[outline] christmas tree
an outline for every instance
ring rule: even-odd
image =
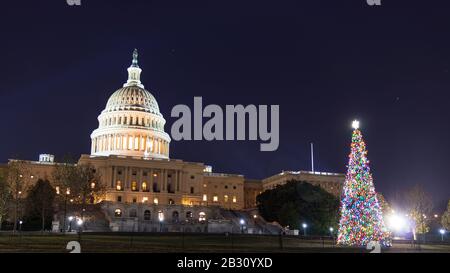
[[[359,128],[359,121],[354,121],[353,126],[354,130],[352,135],[351,152],[349,156],[349,161],[341,204],[341,214],[337,244],[355,246],[365,246],[372,241],[376,241],[383,245],[390,245],[389,233],[385,227],[382,215],[382,210],[378,201],[369,165],[365,143]]]

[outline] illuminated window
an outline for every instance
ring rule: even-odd
[[[186,213],[186,217],[187,219],[191,219],[193,217],[193,213],[189,211],[187,212]]]
[[[228,202],[228,195],[224,195],[224,202]]]
[[[136,137],[133,139],[135,140],[134,147],[135,150],[139,150],[139,139],[140,138]]]
[[[147,187],[147,183],[146,182],[142,182],[141,188],[142,186],[142,191],[147,191],[148,190]]]
[[[208,184],[203,184],[203,188],[204,186],[206,189],[207,185]]]
[[[122,189],[122,182],[121,181],[117,181],[116,184],[116,190],[121,191]]]
[[[169,199],[169,203],[168,201],[169,205],[174,205],[175,203],[173,199]]]
[[[91,184],[91,189],[94,189],[95,187],[95,183],[93,181]]]
[[[218,197],[219,196],[215,195],[213,197],[213,202],[218,202]]]
[[[115,212],[115,217],[121,217],[122,216],[122,212],[121,209],[116,209]]]
[[[60,194],[60,190],[59,186],[56,186],[55,191],[56,189],[56,194]]]
[[[164,221],[164,213],[162,211],[158,211],[158,218],[160,222]]]
[[[236,196],[233,196],[233,203],[236,203],[237,201],[237,200]]]
[[[148,202],[148,197],[143,197],[142,202],[144,203]]]
[[[135,182],[134,180],[131,185],[131,190],[134,191],[138,191],[137,184],[136,180]]]
[[[206,214],[204,212],[200,212],[199,215],[199,221],[205,221],[206,219]]]
[[[203,201],[205,201],[206,203],[207,199],[207,194],[203,194]]]
[[[153,202],[154,204],[158,204],[159,202],[158,198],[154,198]]]

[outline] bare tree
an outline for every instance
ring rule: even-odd
[[[441,219],[441,223],[443,227],[447,230],[450,230],[450,199],[447,206],[447,210],[444,213]]]
[[[96,169],[90,164],[85,164],[71,165],[67,164],[56,167],[53,176],[57,182],[64,186],[64,188],[70,189],[70,193],[74,202],[81,205],[81,210],[80,214],[82,219],[83,219],[87,203],[96,203],[101,200],[105,192],[106,188],[101,182],[101,178]]]
[[[428,193],[424,189],[421,185],[415,185],[413,188],[406,192],[405,199],[406,203],[409,213],[414,220],[416,225],[416,232],[420,234],[428,233],[429,227],[430,213],[432,212],[433,206],[432,200]]]
[[[8,203],[10,199],[10,193],[7,181],[7,168],[0,168],[0,231],[2,228],[2,223],[4,218],[7,214],[8,210]]]
[[[21,201],[23,200],[25,193],[28,191],[30,179],[29,181],[30,172],[25,161],[17,160],[13,160],[8,163],[8,169],[7,174],[8,172],[7,180],[8,188],[12,198],[14,205],[13,215],[14,223],[13,232],[17,231],[17,225],[19,214],[19,209],[21,209]]]

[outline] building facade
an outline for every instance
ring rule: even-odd
[[[166,122],[159,110],[159,106],[154,96],[145,88],[140,79],[142,70],[138,65],[138,55],[136,49],[133,54],[132,64],[128,69],[128,79],[121,88],[115,91],[108,100],[105,108],[98,117],[99,126],[91,133],[91,154],[82,154],[77,164],[91,164],[99,174],[101,181],[106,188],[106,193],[103,199],[105,214],[110,224],[111,230],[126,230],[153,231],[158,228],[158,220],[165,219],[167,229],[177,230],[177,223],[197,223],[196,229],[205,230],[203,225],[207,219],[222,222],[216,209],[239,210],[257,207],[256,198],[259,193],[291,180],[301,180],[317,185],[338,196],[343,186],[344,175],[340,174],[301,172],[285,172],[260,180],[245,179],[243,175],[214,173],[211,167],[202,163],[179,160],[170,158],[170,136],[165,132],[164,127]],[[52,180],[52,174],[56,164],[52,155],[44,154],[39,157],[39,161],[26,161],[27,175],[23,178],[31,184],[39,179]],[[59,185],[54,185],[58,194],[60,190]]]

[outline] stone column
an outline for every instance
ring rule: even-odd
[[[180,191],[180,187],[179,174],[179,170],[176,170],[175,173],[175,182],[176,192],[179,192]]]
[[[149,175],[150,173],[150,178],[148,184],[149,182],[149,192],[153,192],[153,184],[154,180],[153,173],[153,169],[150,169]]]
[[[113,171],[112,176],[111,188],[114,188],[114,186],[117,180],[116,181],[116,177],[117,171],[115,166],[112,166],[112,173]]]

